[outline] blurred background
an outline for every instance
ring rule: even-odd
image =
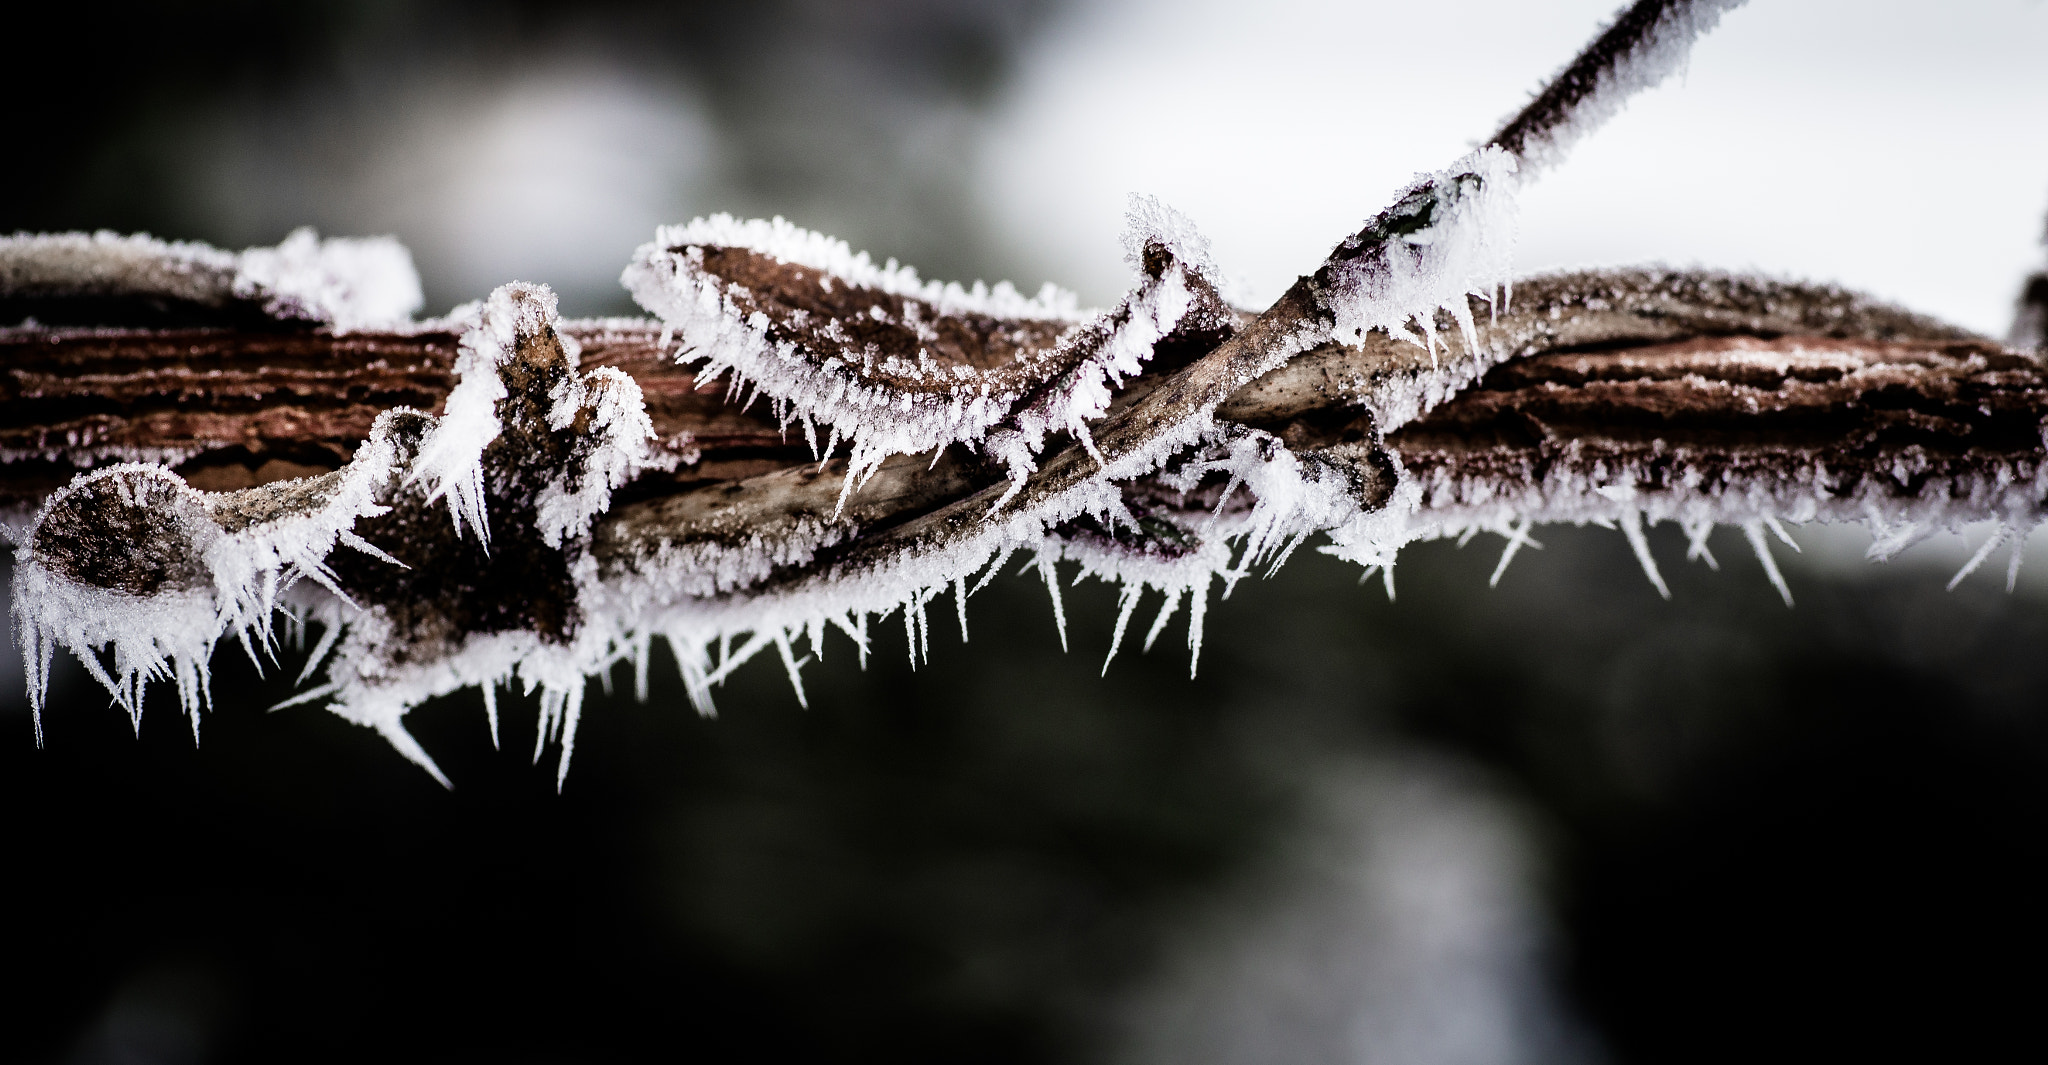
[[[16,661],[0,657],[0,797],[7,811],[1,1058],[40,1062],[841,1060],[1047,1062],[1643,1062],[2037,1047],[2048,805],[2048,571],[2036,565],[2008,595],[1990,570],[1942,590],[1985,531],[1964,530],[1873,568],[1856,530],[1798,529],[1788,612],[1735,535],[1716,535],[1723,571],[1684,566],[1677,532],[1654,530],[1675,597],[1660,601],[1614,532],[1555,528],[1489,591],[1498,543],[1422,544],[1403,554],[1396,601],[1331,560],[1307,556],[1212,607],[1199,681],[1173,640],[1100,669],[1115,597],[1094,584],[1067,593],[1073,653],[1063,653],[1036,579],[1000,579],[971,605],[972,642],[938,632],[929,666],[910,671],[890,625],[865,670],[842,640],[808,671],[812,708],[800,711],[774,663],[743,669],[701,719],[671,681],[589,706],[566,792],[525,758],[533,707],[519,703],[494,753],[474,692],[417,711],[416,732],[457,784],[446,793],[367,733],[311,709],[262,714],[291,684],[223,649],[199,749],[164,692],[137,736],[75,664],[55,679],[46,750],[35,750]],[[1438,168],[1485,136],[1612,14],[1612,0],[1406,4],[1297,0],[894,0],[537,4],[315,2],[48,5],[1,66],[15,149],[0,175],[0,231],[114,228],[244,247],[311,223],[330,235],[393,233],[414,250],[433,314],[515,278],[553,284],[569,314],[636,313],[615,278],[656,225],[716,211],[785,216],[941,278],[1057,282],[1105,304],[1126,284],[1117,240],[1126,193],[1154,192],[1202,225],[1244,304],[1267,301],[1418,171]],[[1754,0],[1698,46],[1683,76],[1641,97],[1524,197],[1522,269],[1664,261],[1838,282],[2001,336],[2048,215],[2048,4]]]

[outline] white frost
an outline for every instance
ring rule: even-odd
[[[502,433],[496,405],[508,395],[500,370],[512,360],[518,337],[534,335],[556,316],[557,299],[546,286],[515,283],[500,287],[483,303],[456,309],[450,319],[464,326],[454,367],[459,380],[446,399],[443,416],[425,440],[409,477],[428,486],[429,500],[445,498],[458,535],[466,523],[488,547],[490,535],[484,501],[483,451]]]
[[[572,357],[568,374],[550,390],[549,427],[558,431],[573,428],[580,416],[586,419],[580,442],[579,469],[543,489],[537,503],[537,520],[544,540],[551,548],[587,533],[594,519],[609,508],[612,493],[648,466],[674,466],[674,457],[657,457],[648,444],[658,436],[646,411],[640,386],[631,376],[613,367],[601,367],[580,376]]]
[[[390,422],[411,411],[384,413],[348,467],[324,479],[305,507],[226,532],[208,511],[216,500],[187,486],[175,473],[158,466],[126,463],[82,474],[48,500],[23,539],[32,546],[44,522],[76,498],[104,497],[132,511],[147,512],[159,526],[144,547],[175,552],[194,572],[146,596],[95,587],[72,580],[32,549],[18,552],[13,580],[13,606],[38,732],[52,654],[59,644],[74,654],[139,725],[142,689],[150,679],[173,679],[197,737],[200,707],[207,701],[207,662],[221,637],[233,631],[253,658],[272,649],[275,611],[285,605],[284,594],[304,577],[338,595],[324,561],[339,544],[389,559],[350,531],[357,518],[384,512],[372,497],[377,485],[391,476],[395,458]],[[101,666],[98,649],[112,647],[113,669]]]
[[[1191,673],[1198,664],[1208,597],[1257,566],[1276,567],[1312,536],[1328,537],[1322,550],[1380,572],[1389,586],[1400,549],[1416,540],[1494,532],[1507,539],[1495,582],[1538,523],[1593,523],[1621,530],[1654,586],[1669,595],[1645,529],[1668,520],[1687,530],[1690,557],[1714,563],[1705,541],[1716,524],[1739,526],[1788,605],[1792,594],[1763,541],[1767,530],[1789,543],[1780,522],[1860,521],[1880,534],[1872,552],[1882,555],[1948,524],[1990,518],[2005,524],[1963,573],[2040,519],[2048,471],[2020,484],[1988,475],[1902,501],[1878,484],[1842,496],[1826,468],[1709,484],[1658,482],[1658,471],[1612,462],[1586,473],[1559,462],[1531,484],[1434,474],[1376,467],[1369,444],[1294,450],[1279,436],[1191,410],[1060,490],[909,547],[792,575],[861,532],[857,516],[796,507],[713,535],[644,544],[638,556],[599,562],[588,549],[591,525],[635,472],[653,465],[652,427],[637,384],[614,369],[580,373],[568,338],[559,375],[514,398],[506,379],[523,347],[555,323],[554,297],[545,287],[513,284],[461,313],[460,381],[408,463],[387,413],[348,469],[308,486],[310,502],[286,514],[238,524],[219,514],[224,498],[197,493],[164,468],[129,465],[82,476],[47,504],[17,565],[15,609],[38,714],[54,647],[72,650],[133,715],[149,679],[171,678],[195,727],[206,698],[206,658],[232,632],[257,656],[271,646],[276,611],[325,630],[307,673],[324,664],[325,681],[298,697],[376,731],[438,779],[446,780],[403,724],[412,707],[470,686],[482,689],[495,736],[495,690],[518,687],[541,697],[535,757],[558,745],[558,782],[568,770],[588,679],[630,662],[642,693],[653,640],[668,642],[693,703],[710,713],[713,688],[747,660],[773,649],[801,694],[801,671],[835,629],[851,638],[863,660],[874,645],[872,624],[900,613],[912,662],[926,656],[932,601],[949,593],[965,634],[967,596],[1014,558],[1029,558],[1058,601],[1063,565],[1120,587],[1110,659],[1152,592],[1163,600],[1143,642],[1148,648],[1186,605]],[[426,651],[384,606],[349,604],[324,561],[339,545],[375,552],[351,530],[395,491],[446,501],[457,525],[486,536],[486,450],[506,431],[575,433],[569,460],[526,486],[542,538],[565,552],[579,623],[570,633],[459,633]],[[1467,358],[1428,368],[1415,348],[1343,395],[1390,428],[1458,391],[1504,354],[1479,352],[1466,298],[1495,281],[1512,221],[1507,160],[1484,152],[1419,187],[1435,205],[1387,256],[1353,258],[1344,313],[1352,328],[1399,329],[1448,308],[1464,331]],[[1133,202],[1130,248],[1142,282],[1117,309],[1070,326],[1102,343],[1026,401],[944,425],[981,424],[989,452],[1029,471],[1046,435],[1066,430],[1088,445],[1087,427],[1160,340],[1198,311],[1217,314],[1206,247],[1183,220],[1152,201]],[[198,560],[195,573],[143,597],[81,586],[35,553],[41,523],[81,494],[108,490],[157,516],[151,534]],[[993,306],[1015,295],[936,288],[791,226],[724,221],[689,236],[747,239],[845,282],[912,290],[938,304]],[[635,269],[687,345],[737,344],[756,325],[734,317],[714,285],[690,286],[687,254],[666,251],[667,232]],[[863,413],[877,429],[865,455],[935,431],[909,403]],[[1307,323],[1259,353],[1273,364],[1327,341],[1322,328]],[[834,393],[790,393],[793,415],[841,428],[824,414]],[[544,425],[503,424],[501,411],[534,411]],[[1389,490],[1384,501],[1359,497],[1368,482]],[[735,349],[705,357],[737,369]]]
[[[391,237],[320,239],[311,227],[301,227],[275,248],[252,248],[239,253],[233,291],[237,296],[260,300],[275,317],[308,319],[329,324],[337,333],[403,326],[423,304],[421,284],[408,250]]]
[[[740,222],[722,215],[660,230],[655,240],[639,249],[621,279],[637,300],[683,338],[682,361],[698,361],[707,380],[730,373],[735,396],[759,389],[814,442],[824,430],[826,455],[842,439],[849,445],[849,490],[894,455],[921,454],[954,443],[970,444],[1005,463],[1019,479],[1033,470],[1048,433],[1068,432],[1089,444],[1086,423],[1102,416],[1114,388],[1141,369],[1156,343],[1199,303],[1196,287],[1212,291],[1205,244],[1185,219],[1151,200],[1136,199],[1130,215],[1133,268],[1149,240],[1172,253],[1161,277],[1145,276],[1119,306],[1100,313],[1079,310],[1072,295],[1049,286],[1028,300],[1009,284],[963,286],[924,280],[892,260],[880,267],[844,242],[799,228],[783,220]],[[1052,325],[1063,331],[1053,348],[1020,352],[1018,365],[1049,367],[1047,374],[1001,377],[963,367],[945,368],[921,355],[918,363],[882,367],[926,386],[907,390],[876,379],[844,359],[874,361],[877,353],[849,351],[843,357],[804,350],[792,339],[778,339],[766,315],[747,312],[735,297],[747,294],[704,269],[704,248],[744,248],[821,273],[821,285],[861,287],[904,298],[903,325],[921,334],[936,316],[971,314]]]
[[[1468,294],[1491,298],[1510,281],[1516,223],[1515,158],[1504,150],[1486,146],[1436,174],[1420,175],[1408,195],[1380,218],[1395,227],[1391,240],[1356,257],[1333,265],[1333,276],[1326,297],[1335,316],[1334,333],[1339,342],[1359,343],[1366,332],[1377,329],[1436,349],[1434,316],[1439,308],[1453,314],[1469,350],[1478,348]],[[1420,340],[1407,328],[1411,322],[1423,332]]]
[[[1742,5],[1746,0],[1679,0],[1665,4],[1647,33],[1596,75],[1594,88],[1560,121],[1526,139],[1519,157],[1530,172],[1552,168],[1562,162],[1572,147],[1617,114],[1633,94],[1657,85],[1684,66],[1694,42],[1714,28],[1724,14]]]
[[[1099,316],[1086,339],[1088,355],[1077,365],[1056,378],[1002,424],[985,434],[981,450],[1007,465],[1015,488],[1035,470],[1048,433],[1067,432],[1100,460],[1087,424],[1104,416],[1116,390],[1143,370],[1159,343],[1202,306],[1204,296],[1221,307],[1215,284],[1220,274],[1212,260],[1209,242],[1188,218],[1153,197],[1132,194],[1126,216],[1126,262],[1139,277],[1139,283],[1114,309]],[[1148,247],[1163,249],[1169,257],[1158,278],[1149,275],[1144,262]]]
[[[0,238],[0,295],[79,296],[158,296],[210,307],[253,301],[273,318],[319,322],[339,332],[404,326],[422,303],[420,283],[408,250],[391,238],[319,238],[311,228],[300,228],[277,247],[257,247],[233,254],[199,242],[165,242],[144,234],[93,233],[23,234]]]

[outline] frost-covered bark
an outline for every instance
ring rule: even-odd
[[[0,243],[0,316],[10,322],[28,318],[42,322],[100,325],[236,320],[246,322],[297,321],[326,324],[337,333],[403,324],[419,309],[423,298],[408,251],[391,239],[319,239],[311,228],[301,228],[275,248],[253,248],[235,255],[197,243],[163,242],[145,235],[121,235],[108,232],[17,236]]]
[[[1059,616],[1062,565],[1121,587],[1112,658],[1147,597],[1159,603],[1145,646],[1185,607],[1193,655],[1212,592],[1320,537],[1325,551],[1391,574],[1401,547],[1424,538],[1500,533],[1505,567],[1538,522],[1600,522],[1624,533],[1661,591],[1644,526],[1675,520],[1709,565],[1708,531],[1737,525],[1788,602],[1765,536],[1799,520],[1864,521],[1880,533],[1877,555],[1960,521],[2000,520],[2014,544],[2048,504],[2043,442],[2048,373],[2036,356],[1828,287],[1664,269],[1509,278],[1515,187],[1536,144],[1550,152],[1660,75],[1725,4],[1646,2],[1628,12],[1490,145],[1416,183],[1262,313],[1227,307],[1194,226],[1151,200],[1134,200],[1126,241],[1134,284],[1113,308],[1085,312],[1061,293],[938,284],[786,223],[714,218],[664,230],[634,255],[623,280],[656,320],[562,321],[545,287],[511,284],[445,318],[364,331],[414,280],[401,257],[361,284],[293,288],[259,266],[305,254],[312,237],[237,255],[139,238],[25,237],[0,241],[0,300],[22,324],[1,330],[0,488],[30,519],[17,536],[14,609],[36,703],[57,648],[76,654],[133,715],[148,680],[172,679],[197,730],[211,651],[229,637],[262,659],[283,635],[319,630],[299,696],[377,731],[439,777],[403,720],[425,698],[477,686],[496,729],[495,690],[514,682],[543,696],[537,757],[555,742],[566,774],[586,679],[631,661],[643,684],[652,640],[665,639],[700,710],[733,667],[773,649],[802,697],[800,667],[838,629],[866,656],[875,620],[901,619],[913,661],[923,656],[933,600],[947,598],[964,632],[972,590],[1018,555],[1043,576]]]

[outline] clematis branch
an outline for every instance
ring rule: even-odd
[[[1880,558],[1939,528],[1989,519],[2013,545],[2048,513],[2048,371],[2039,355],[1830,287],[1716,273],[1639,269],[1512,277],[1514,193],[1639,89],[1663,78],[1732,2],[1644,0],[1627,9],[1487,144],[1411,187],[1258,314],[1224,303],[1206,239],[1164,204],[1135,197],[1125,242],[1135,284],[1115,307],[1085,313],[1065,293],[940,284],[784,222],[709,218],[662,230],[630,260],[621,281],[655,319],[562,320],[545,287],[511,283],[444,319],[415,322],[419,287],[401,247],[296,234],[282,246],[233,254],[139,237],[73,234],[0,239],[0,336],[0,503],[17,512],[14,612],[37,716],[54,651],[69,650],[137,720],[148,681],[173,680],[197,736],[213,647],[231,636],[256,658],[275,646],[277,619],[325,629],[300,696],[370,729],[445,783],[403,718],[426,698],[478,686],[495,729],[495,688],[516,683],[542,696],[536,756],[555,743],[566,774],[587,679],[629,661],[643,678],[652,639],[665,639],[700,710],[732,669],[773,649],[802,699],[798,646],[841,631],[866,655],[873,619],[901,617],[913,662],[923,655],[929,602],[948,593],[963,619],[974,587],[1023,550],[1057,594],[1060,563],[1121,586],[1119,638],[1142,596],[1164,597],[1146,645],[1185,604],[1192,672],[1210,592],[1321,537],[1321,550],[1388,573],[1406,543],[1490,531],[1507,539],[1503,568],[1537,522],[1603,523],[1624,532],[1655,588],[1669,594],[1644,530],[1660,520],[1684,526],[1700,558],[1716,525],[1736,525],[1789,603],[1764,533],[1791,521],[1858,521],[1873,529]],[[2023,344],[2041,298],[2029,288],[2013,340]]]

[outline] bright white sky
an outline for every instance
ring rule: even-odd
[[[1688,72],[1636,100],[1524,196],[1518,269],[1664,261],[1839,282],[1998,336],[2005,332],[2021,276],[2042,262],[2043,217],[2048,214],[2048,4],[2037,0],[1751,0],[1696,47]],[[981,164],[990,220],[1041,271],[1098,304],[1116,298],[1126,283],[1116,239],[1127,192],[1152,192],[1189,214],[1214,240],[1219,261],[1256,303],[1272,298],[1417,172],[1442,167],[1486,135],[1617,10],[1617,0],[1435,0],[1431,4],[1309,0],[1105,0],[1077,7],[1041,44],[996,117]]]

